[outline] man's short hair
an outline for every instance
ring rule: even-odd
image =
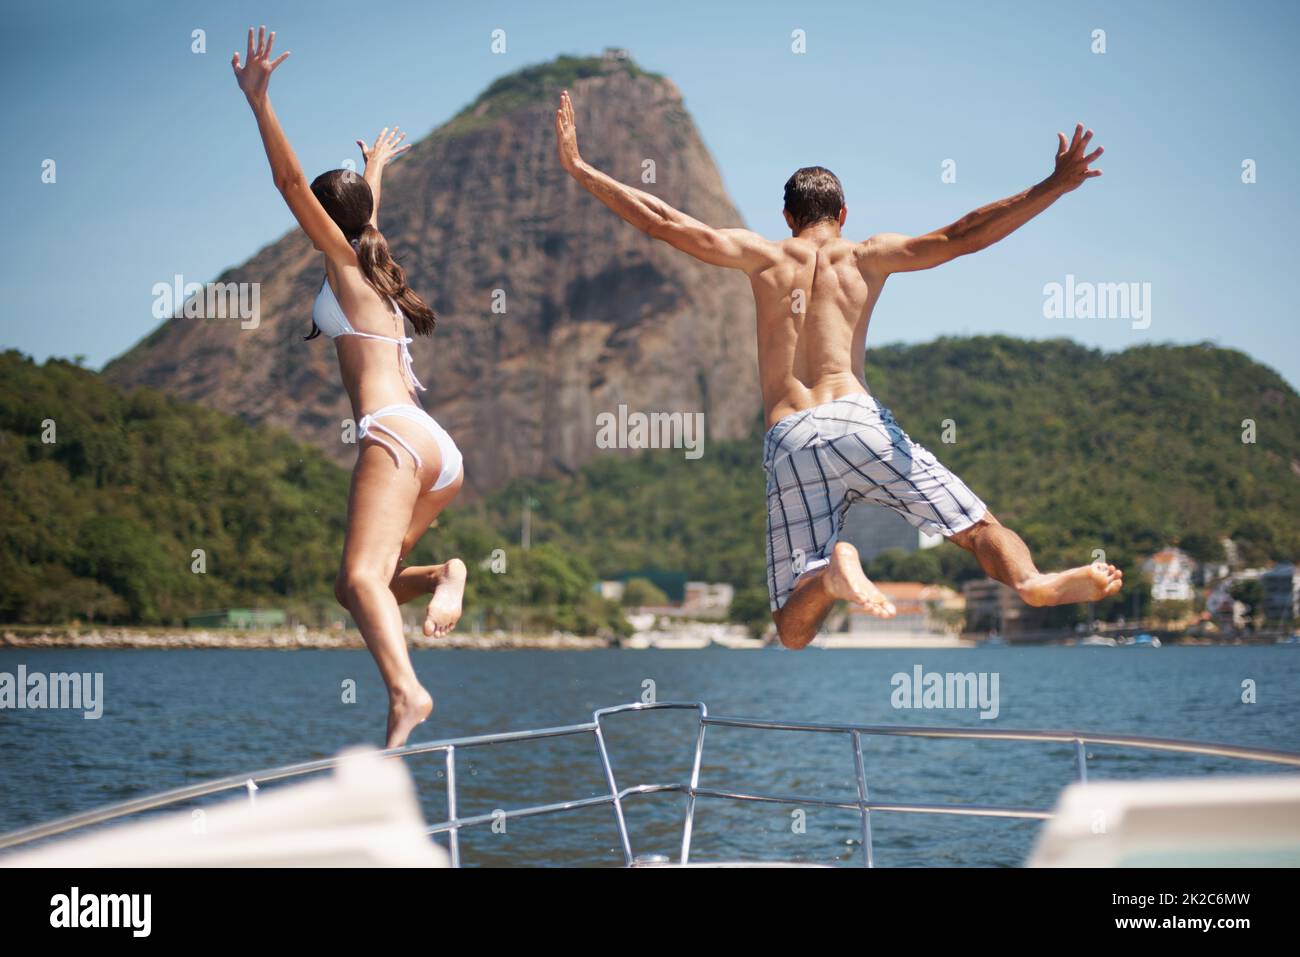
[[[800,231],[820,221],[837,219],[844,204],[842,185],[834,173],[820,165],[798,169],[786,182],[784,191],[785,209],[790,213],[796,231]]]

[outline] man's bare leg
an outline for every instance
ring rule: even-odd
[[[1015,532],[1002,525],[990,512],[976,524],[951,537],[952,542],[973,553],[989,576],[1015,589],[1023,601],[1032,606],[1047,606],[1095,601],[1117,593],[1123,585],[1122,571],[1110,564],[1096,563],[1053,573],[1043,573],[1038,570],[1025,543]]]
[[[803,648],[815,637],[823,621],[836,601],[843,600],[853,603],[869,614],[884,618],[894,617],[896,609],[868,578],[863,571],[856,548],[846,541],[835,544],[828,565],[801,576],[784,606],[773,613],[782,645],[794,649]]]

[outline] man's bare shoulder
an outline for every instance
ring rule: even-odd
[[[804,259],[816,252],[816,246],[810,241],[796,237],[787,237],[771,241],[782,257]]]
[[[895,233],[877,233],[863,241],[852,244],[853,251],[858,267],[864,275],[875,276],[884,276],[890,272],[888,265],[890,258],[896,254],[901,244],[910,238],[903,234]]]
[[[852,251],[858,244],[843,236],[837,236],[814,239],[803,236],[790,236],[771,242],[786,249],[802,251],[821,252],[834,255],[841,255]]]
[[[850,240],[840,237],[818,242],[798,237],[791,237],[780,242],[780,246],[784,255],[799,262],[809,262],[815,259],[834,264],[855,259],[857,255],[857,244]]]
[[[801,269],[818,262],[836,265],[843,263],[854,263],[856,244],[847,239],[839,238],[819,242],[800,237],[787,237],[777,240],[764,240],[764,253],[760,258],[760,272],[775,266],[788,266]]]
[[[769,239],[756,232],[745,228],[737,227],[733,228],[725,228],[720,231],[746,246],[748,249],[774,257],[780,255],[782,251],[782,241]]]
[[[751,230],[740,227],[725,227],[712,230],[728,250],[732,261],[726,264],[751,273],[765,269],[779,262],[782,256],[779,242],[770,240]]]
[[[852,255],[853,245],[850,241],[840,238],[823,241],[814,241],[803,237],[793,236],[771,242],[783,256],[800,261],[807,261],[819,255],[836,259],[841,258],[846,255]]]

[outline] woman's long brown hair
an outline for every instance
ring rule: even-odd
[[[373,205],[373,194],[367,182],[353,171],[340,169],[320,174],[311,185],[311,190],[327,213],[348,239],[356,245],[358,262],[363,276],[380,295],[394,301],[410,321],[416,334],[428,336],[433,332],[436,322],[434,311],[408,286],[404,269],[392,258],[385,237],[370,221]],[[310,340],[321,333],[313,321],[312,331],[306,338]]]

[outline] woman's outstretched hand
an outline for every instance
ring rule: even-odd
[[[264,25],[258,29],[255,41],[253,28],[249,27],[246,62],[241,66],[240,56],[238,52],[233,55],[232,64],[238,85],[250,101],[265,97],[271,73],[290,55],[287,51],[272,61],[270,58],[276,33],[272,32],[268,36]]]
[[[390,130],[386,127],[377,135],[373,147],[368,147],[364,140],[358,139],[356,142],[363,155],[367,169],[374,168],[380,170],[398,156],[410,149],[412,144],[400,145],[407,135],[399,132],[399,128],[395,126]]]

